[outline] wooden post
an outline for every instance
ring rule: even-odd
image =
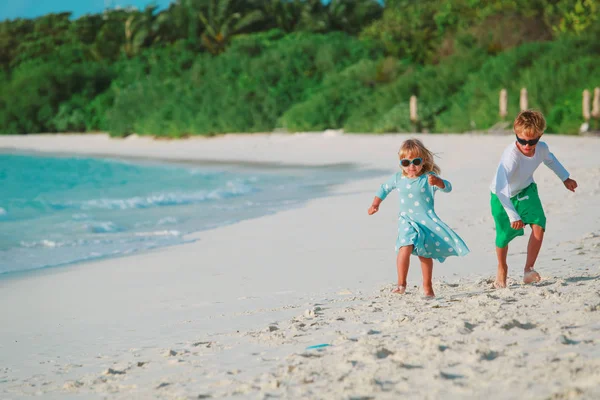
[[[527,110],[528,108],[528,97],[526,88],[522,88],[520,94],[520,110],[523,111]]]
[[[589,121],[590,117],[590,94],[589,90],[585,89],[583,92],[582,107],[582,111],[583,117],[586,122]]]
[[[418,119],[417,106],[417,97],[413,95],[410,99],[410,120],[414,123],[416,123]]]
[[[502,120],[506,119],[507,113],[507,93],[506,89],[502,89],[500,92],[499,103],[499,113]]]
[[[600,119],[600,87],[596,87],[594,90],[594,94],[592,106],[591,116],[596,119]]]

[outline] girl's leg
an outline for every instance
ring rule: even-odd
[[[429,258],[422,257],[418,256],[421,262],[422,273],[423,277],[423,283],[424,295],[427,297],[435,297],[435,295],[432,286],[433,259]]]
[[[532,230],[530,238],[528,243],[526,264],[524,270],[524,283],[529,284],[527,283],[537,282],[541,279],[540,275],[534,270],[534,266],[542,245],[544,235],[544,231],[542,227],[538,225],[532,224],[531,226]]]
[[[494,283],[494,287],[499,288],[506,288],[506,284],[508,268],[507,261],[508,249],[508,245],[502,248],[496,247],[496,251],[498,263],[496,280]]]
[[[406,289],[407,283],[407,276],[409,268],[410,256],[413,250],[413,245],[405,246],[400,248],[397,255],[397,263],[398,283],[398,287],[394,291],[394,292],[403,294]]]

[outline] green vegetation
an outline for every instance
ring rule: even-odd
[[[498,123],[498,92],[506,87],[509,97],[509,120],[518,112],[519,89],[527,87],[530,106],[545,112],[549,132],[576,133],[581,123],[581,91],[600,85],[600,0],[390,0],[382,2],[375,0],[178,0],[165,10],[113,10],[72,19],[68,13],[47,15],[33,20],[22,19],[0,22],[0,134],[77,131],[81,132],[104,131],[120,136],[132,133],[172,137],[200,134],[271,131],[280,127],[292,132],[342,128],[348,132],[385,132],[408,131],[455,132],[486,129]],[[410,122],[408,103],[411,95],[418,96],[419,122]]]

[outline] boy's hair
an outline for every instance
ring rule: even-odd
[[[541,136],[546,128],[546,122],[542,113],[536,110],[526,110],[520,112],[516,118],[513,127],[515,134],[528,138],[535,138]]]
[[[431,151],[426,148],[420,140],[416,139],[407,139],[401,146],[398,154],[400,159],[406,158],[409,154],[423,158],[423,167],[419,175],[428,172],[433,172],[437,174],[441,174],[441,169],[434,161],[434,155]],[[405,175],[404,169],[402,171],[403,175]]]

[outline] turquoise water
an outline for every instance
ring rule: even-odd
[[[87,260],[133,253],[147,249],[183,243],[187,234],[274,212],[300,203],[306,199],[324,194],[331,184],[340,181],[340,170],[298,169],[263,169],[239,166],[196,166],[75,157],[54,157],[0,153],[0,275],[74,263]]]

